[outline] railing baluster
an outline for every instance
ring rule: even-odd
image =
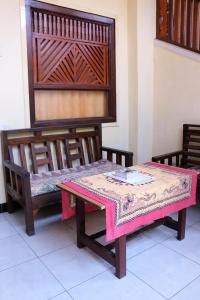
[[[196,52],[200,53],[200,0],[157,0],[157,38],[187,49]]]

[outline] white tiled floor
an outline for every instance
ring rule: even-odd
[[[20,210],[11,215],[6,214],[0,214],[0,300],[68,300],[72,299],[103,300],[129,300],[162,300],[166,299],[179,300],[200,300],[200,208],[190,208],[188,214],[186,238],[180,242],[176,240],[174,231],[163,227],[156,228],[138,236],[127,243],[127,276],[119,281],[114,275],[114,269],[108,264],[87,249],[77,249],[75,243],[75,221],[71,220],[62,225],[60,212],[54,209],[54,213],[49,209],[43,210],[38,214],[36,222],[36,236],[28,237],[24,232],[24,222],[23,211]],[[94,232],[104,227],[104,215],[99,212],[88,214],[87,219],[88,232]]]

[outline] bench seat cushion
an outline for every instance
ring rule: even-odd
[[[82,177],[96,175],[102,173],[108,172],[121,168],[121,166],[106,160],[100,160],[93,163],[82,166],[78,166],[73,168],[69,168],[60,170],[53,171],[43,172],[39,174],[32,174],[31,177],[30,181],[31,185],[31,191],[32,197],[33,197],[46,193],[59,190],[56,186],[56,184],[62,183],[62,182],[74,180]]]

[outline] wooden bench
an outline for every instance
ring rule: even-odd
[[[183,134],[182,149],[178,151],[173,152],[152,157],[152,162],[157,162],[163,164],[174,165],[178,167],[189,169],[193,169],[195,170],[200,174],[200,129],[200,125],[192,124],[184,124],[183,127]],[[199,174],[198,178],[197,191],[197,198],[200,198],[198,197],[199,191],[199,185],[200,176]]]
[[[31,179],[34,174],[40,174],[43,172],[54,172],[68,168],[72,168],[76,164],[83,166],[101,160],[103,156],[109,161],[119,164],[123,164],[127,167],[132,165],[133,153],[104,147],[102,147],[102,130],[101,125],[76,125],[72,126],[66,126],[50,128],[43,128],[25,129],[2,131],[2,140],[3,162],[6,195],[9,213],[13,213],[16,201],[24,208],[25,214],[26,234],[31,235],[35,234],[34,223],[34,212],[43,207],[57,202],[61,200],[61,195],[60,190],[43,193],[39,195],[32,195],[31,188]]]

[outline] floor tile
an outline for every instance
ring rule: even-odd
[[[16,265],[26,261],[34,258],[35,256],[33,252],[31,250],[19,235],[15,235],[10,237],[2,239],[1,241],[0,254],[0,271],[4,270],[5,269]]]
[[[123,300],[139,300],[144,299],[144,300],[148,299],[157,300],[164,300],[164,298],[157,293],[138,279],[133,275],[128,272],[126,277],[119,279],[114,276],[110,270],[103,273],[88,281],[74,288],[69,290],[69,292],[72,296],[74,300],[86,300],[90,299],[101,300],[109,300],[113,299],[118,300],[118,299]]]
[[[97,210],[96,212],[92,212],[92,213],[86,215],[86,233],[88,234],[92,234],[102,230],[105,229],[106,226],[105,213],[104,211]]]
[[[189,300],[187,299],[195,300],[199,300],[200,298],[200,276],[199,278],[195,280],[170,300]]]
[[[200,230],[200,222],[196,223],[192,226],[198,230]]]
[[[25,222],[24,213],[23,209],[20,209],[11,214],[7,213],[5,214],[5,218],[10,224],[14,226],[17,231],[23,231],[21,230],[25,231]]]
[[[5,213],[0,213],[0,222],[7,220],[5,218]]]
[[[68,295],[66,291],[65,293],[63,293],[55,297],[48,299],[51,300],[72,300],[72,298],[69,294]]]
[[[138,235],[138,236],[127,241],[127,248],[126,246],[127,253],[127,257],[128,259],[132,257],[155,245],[156,245],[157,242],[149,238],[143,234]]]
[[[172,236],[176,236],[176,232],[175,231],[171,229],[166,227],[167,226],[160,226],[153,229],[151,229],[145,232],[144,235],[152,239],[156,242],[161,242],[167,239]]]
[[[63,287],[59,284],[55,278],[50,274],[38,259],[25,263],[10,269],[0,272],[0,292],[1,290],[0,299],[3,300],[46,300],[64,291]]]
[[[196,223],[196,222],[200,222],[200,208],[195,206],[188,208],[187,211],[187,225],[190,226]]]
[[[100,258],[98,257],[87,249],[79,249],[75,246],[70,246],[65,248],[47,255],[41,257],[41,259],[44,263],[55,276],[63,285],[67,289],[71,288],[83,282],[104,271],[110,267],[110,265]]]
[[[198,222],[200,222],[200,208],[195,206],[194,206],[192,207],[191,207],[187,209],[186,222],[186,226],[188,227],[193,225]],[[178,220],[178,213],[173,213],[171,216],[176,220]]]
[[[16,231],[11,224],[10,224],[6,221],[1,221],[0,226],[0,240],[7,237],[14,235],[18,234],[17,233]]]
[[[87,214],[86,215],[86,233],[88,234],[92,234],[102,230],[105,229],[105,213],[104,211],[96,210],[98,211],[91,212]],[[76,219],[74,218],[72,218],[67,221],[66,220],[66,224],[76,232]]]
[[[185,239],[181,241],[177,241],[176,239],[172,238],[169,239],[162,243],[164,245],[178,252],[195,261],[199,263],[200,265],[200,231],[195,226],[190,227],[186,230],[186,234]]]
[[[51,225],[61,221],[61,212],[59,207],[51,206],[49,207],[41,208],[35,218],[34,222],[36,233],[49,225]],[[19,233],[24,232],[25,232],[25,220],[24,213],[23,209],[19,209],[14,212],[15,213],[10,214],[6,213],[5,217],[10,224],[14,225],[16,229]]]
[[[75,242],[75,238],[74,234],[70,228],[65,225],[60,221],[60,222],[46,226],[46,227],[41,229],[33,236],[27,236],[27,234],[23,232],[21,234],[23,238],[38,256],[44,255],[51,252],[61,248],[63,248],[74,243]]]
[[[183,288],[200,274],[200,267],[197,263],[192,262],[183,256],[167,248],[162,245],[158,245],[146,251],[129,260],[128,261],[128,269],[164,296],[168,298],[172,296]]]
[[[158,243],[153,240],[147,237],[143,234],[141,234],[137,236],[132,238],[129,240],[127,240],[126,249],[126,258],[129,259],[134,256],[156,245]],[[105,245],[107,244],[104,236],[104,241],[102,238],[97,240],[102,244]],[[113,252],[115,252],[115,249],[113,249]]]

